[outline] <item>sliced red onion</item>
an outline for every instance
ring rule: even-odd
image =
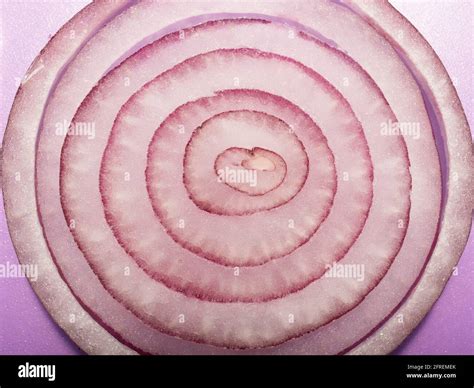
[[[132,349],[146,353],[342,353],[358,344],[394,313],[416,282],[435,239],[440,208],[441,183],[438,156],[419,86],[392,46],[353,11],[331,2],[287,2],[269,3],[263,11],[259,2],[231,2],[141,3],[131,6],[102,28],[68,61],[48,99],[38,102],[44,112],[37,141],[35,193],[42,230],[55,265],[77,300],[111,336]],[[22,229],[10,196],[15,192],[7,182],[5,193],[10,225]],[[415,123],[420,135],[393,133],[399,123]],[[6,155],[12,155],[8,141],[19,118],[13,115],[6,137]],[[4,172],[12,173],[8,158],[4,156]],[[38,125],[38,116],[27,119]],[[56,130],[64,122],[67,131]]]

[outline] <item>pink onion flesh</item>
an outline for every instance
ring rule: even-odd
[[[68,63],[46,103],[37,142],[35,184],[39,216],[48,247],[66,283],[89,312],[118,339],[142,353],[341,353],[358,343],[393,311],[416,281],[434,241],[440,208],[441,182],[439,163],[430,123],[418,85],[393,49],[363,19],[331,2],[320,1],[317,10],[323,17],[311,21],[304,8],[273,2],[262,14],[259,3],[220,2],[195,4],[188,9],[176,4],[142,2],[131,6],[99,30]],[[397,122],[414,123],[420,127],[420,137],[388,133],[382,129]],[[180,24],[141,49],[138,45],[151,35],[150,20],[159,21],[161,28]],[[212,12],[217,20],[192,17]],[[144,25],[143,31],[135,31],[137,25]],[[64,122],[67,130],[56,130]]]

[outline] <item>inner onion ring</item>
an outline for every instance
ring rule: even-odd
[[[254,110],[223,112],[205,121],[193,134],[186,146],[183,161],[184,166],[183,179],[188,194],[194,203],[202,210],[221,215],[249,215],[258,211],[273,209],[288,202],[301,190],[307,178],[309,163],[305,148],[288,124],[274,116]],[[314,123],[308,123],[310,127],[314,127]],[[265,195],[264,198],[251,198]],[[270,195],[266,195],[271,191],[276,191]]]

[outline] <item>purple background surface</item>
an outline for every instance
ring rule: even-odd
[[[21,2],[0,0],[0,137],[3,133],[10,107],[20,80],[37,54],[59,27],[87,3],[87,1],[45,1],[41,2],[25,1]],[[431,44],[445,64],[456,86],[472,128],[474,127],[474,98],[472,72],[474,67],[473,44],[473,20],[474,6],[472,1],[394,0],[393,4],[413,23]],[[474,239],[472,234],[458,267],[458,275],[451,277],[441,297],[420,325],[397,350],[394,354],[474,354],[474,261]],[[11,279],[0,279],[0,354],[82,354],[80,350],[55,323],[49,316],[34,293],[27,280],[23,278]],[[2,208],[0,208],[0,263],[18,263],[10,240]]]

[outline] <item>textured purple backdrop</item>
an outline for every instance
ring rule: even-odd
[[[12,1],[0,0],[0,29],[0,137],[3,133],[11,104],[19,82],[31,62],[47,41],[49,37],[74,14],[85,5],[88,1]],[[472,128],[474,127],[474,98],[472,72],[474,66],[473,45],[473,19],[474,7],[471,1],[396,0],[392,2],[419,30],[426,37],[443,61],[456,85]],[[395,353],[400,354],[474,354],[474,240],[473,233],[459,265],[458,275],[451,277],[442,296],[421,324]],[[49,316],[25,279],[0,279],[0,354],[82,354]],[[0,263],[16,263],[17,259],[9,238],[2,209],[0,209]]]

